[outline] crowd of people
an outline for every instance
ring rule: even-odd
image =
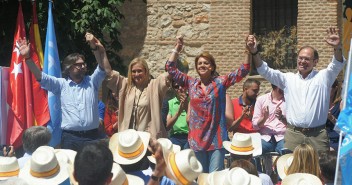
[[[19,49],[28,67],[42,87],[60,97],[62,114],[62,136],[60,145],[54,148],[47,146],[52,136],[47,128],[40,126],[33,126],[25,131],[22,138],[25,155],[19,158],[13,157],[13,149],[4,151],[4,157],[0,157],[0,182],[23,184],[77,184],[81,185],[164,184],[234,184],[249,185],[296,184],[300,182],[306,184],[329,184],[333,183],[336,163],[337,134],[333,129],[340,110],[341,97],[339,96],[341,84],[335,79],[345,65],[338,31],[334,28],[328,28],[326,41],[335,51],[328,68],[318,71],[314,69],[319,60],[318,50],[310,46],[302,46],[297,53],[297,73],[286,73],[270,68],[260,57],[255,35],[246,36],[246,51],[243,63],[237,68],[225,75],[218,75],[215,59],[209,52],[201,52],[194,60],[197,77],[189,76],[187,66],[179,60],[179,55],[185,47],[184,38],[179,36],[165,65],[166,72],[155,78],[152,77],[146,60],[140,57],[136,58],[129,64],[127,77],[122,76],[118,71],[112,70],[104,47],[99,40],[90,33],[84,35],[98,63],[93,75],[86,75],[87,70],[84,56],[77,53],[70,54],[63,61],[63,78],[52,77],[39,70],[30,57],[29,45],[25,38],[19,40]],[[271,91],[258,97],[261,83],[248,77],[243,84],[243,92],[239,97],[232,100],[226,92],[228,88],[244,79],[249,72],[251,62],[260,74],[273,85]],[[98,91],[104,79],[109,89],[109,98],[104,107],[99,101]],[[267,171],[261,168],[263,161],[262,155],[269,155],[272,161],[272,170]],[[276,154],[278,158],[273,158],[271,154]],[[273,174],[278,174],[278,178],[273,178]]]

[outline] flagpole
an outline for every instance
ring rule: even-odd
[[[343,97],[342,99],[343,107],[341,111],[346,107],[347,98],[348,90],[349,89],[348,86],[350,79],[351,67],[351,63],[352,51],[350,46],[347,65],[345,77],[343,89]],[[334,185],[337,185],[338,173],[339,173],[340,157],[340,153],[342,142],[343,131],[341,130],[340,129],[338,149],[337,155],[337,159],[335,173]],[[351,37],[350,45],[351,47],[352,45],[352,39]]]

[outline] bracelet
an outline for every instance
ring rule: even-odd
[[[258,54],[259,52],[258,48],[257,51],[254,53],[250,52],[251,55],[254,56]]]
[[[179,52],[175,49],[170,50],[173,52],[171,53],[179,54]]]

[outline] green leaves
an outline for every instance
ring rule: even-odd
[[[292,69],[296,68],[296,58],[297,38],[297,30],[295,26],[288,28],[285,27],[278,31],[272,31],[264,35],[258,37],[260,45],[260,52],[262,59],[268,62],[269,66],[273,67],[277,69]]]
[[[120,23],[123,16],[120,11],[116,11],[124,2],[124,0],[107,0],[103,1],[97,0],[61,0],[59,1],[54,1],[54,6],[53,13],[55,24],[56,33],[60,58],[62,61],[69,53],[77,52],[84,55],[88,64],[88,69],[92,71],[95,69],[96,65],[94,56],[85,42],[84,36],[86,32],[91,32],[101,41],[107,50],[108,57],[113,68],[124,72],[124,68],[121,63],[119,58],[114,56],[115,52],[119,51],[122,47],[118,42]],[[45,41],[47,16],[48,2],[46,1],[40,1],[38,8],[38,17],[40,17],[40,23],[41,33],[43,42]],[[109,38],[109,41],[102,39],[104,38]]]

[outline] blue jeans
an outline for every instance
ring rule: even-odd
[[[170,138],[171,142],[176,145],[179,145],[181,148],[181,150],[186,149],[190,148],[189,147],[188,138],[188,134],[180,134],[178,135],[171,135]]]
[[[284,139],[283,139],[278,142],[276,141],[274,136],[272,136],[270,140],[267,143],[266,141],[262,139],[261,141],[262,145],[262,153],[264,154],[269,152],[273,152],[275,151],[279,153],[281,156],[282,154],[282,150],[284,147]]]
[[[84,137],[80,136],[70,133],[64,131],[62,132],[61,143],[61,148],[64,149],[70,149],[76,151],[78,151],[82,149],[84,145],[86,145],[92,143],[100,142],[103,137],[101,133],[97,132],[96,133],[85,136]]]
[[[196,151],[195,154],[198,160],[202,165],[203,169],[203,173],[210,173],[214,171],[219,171],[224,169],[224,163],[225,153],[226,153],[224,148],[220,149],[218,149],[210,151]]]

